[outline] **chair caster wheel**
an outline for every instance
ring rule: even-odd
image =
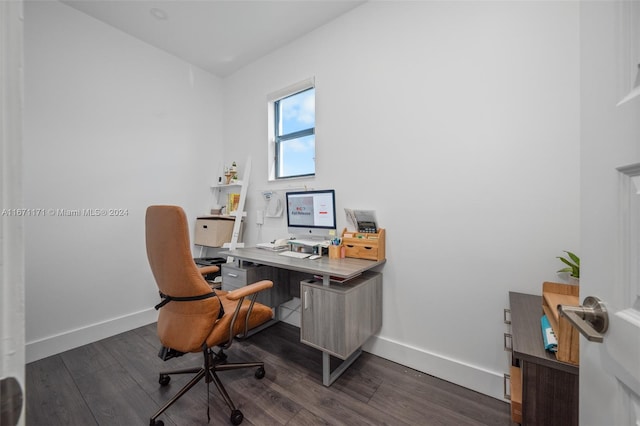
[[[241,411],[239,410],[234,410],[231,414],[230,419],[233,425],[238,425],[242,423],[243,419],[243,415]]]
[[[161,420],[151,420],[150,422],[150,426],[164,426],[164,422]]]
[[[255,375],[255,376],[257,379],[261,379],[265,377],[265,371],[264,367],[260,367],[256,370]]]
[[[165,374],[160,374],[159,379],[158,381],[161,386],[165,386],[168,385],[171,379],[169,375]],[[160,426],[162,426],[161,424]]]
[[[227,354],[222,351],[217,352],[219,353],[214,354],[214,357],[215,361],[218,361],[218,363],[222,363],[226,362],[227,358],[228,358]]]

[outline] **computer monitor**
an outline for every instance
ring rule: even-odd
[[[317,190],[294,192],[286,192],[287,224],[289,234],[299,238],[324,239],[329,239],[335,237],[336,222],[335,191],[331,189],[326,190]]]

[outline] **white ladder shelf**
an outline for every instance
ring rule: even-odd
[[[230,214],[235,216],[235,219],[230,243],[224,243],[222,247],[231,250],[244,247],[244,243],[238,242],[243,219],[247,214],[245,210],[244,211],[251,170],[251,157],[248,157],[245,166],[242,179],[234,184],[235,185],[240,186],[240,196],[237,210]]]

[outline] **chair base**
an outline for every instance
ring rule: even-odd
[[[205,352],[205,362],[203,367],[197,368],[192,368],[163,372],[159,373],[159,382],[161,386],[165,386],[169,384],[170,380],[170,375],[181,374],[196,374],[191,380],[157,411],[150,419],[149,426],[163,426],[164,422],[156,419],[185,394],[203,378],[208,383],[213,382],[231,411],[230,418],[231,423],[238,426],[243,420],[243,416],[240,410],[237,409],[223,385],[216,372],[239,369],[257,367],[255,374],[256,379],[262,379],[265,375],[264,362],[234,363],[226,363],[226,356],[221,349],[216,355],[209,348]]]

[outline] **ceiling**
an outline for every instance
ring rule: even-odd
[[[292,1],[274,0],[158,0],[153,1],[131,0],[61,0],[67,5],[135,37],[200,67],[220,77],[226,77],[246,65],[304,35],[362,4],[366,0],[296,0]]]

